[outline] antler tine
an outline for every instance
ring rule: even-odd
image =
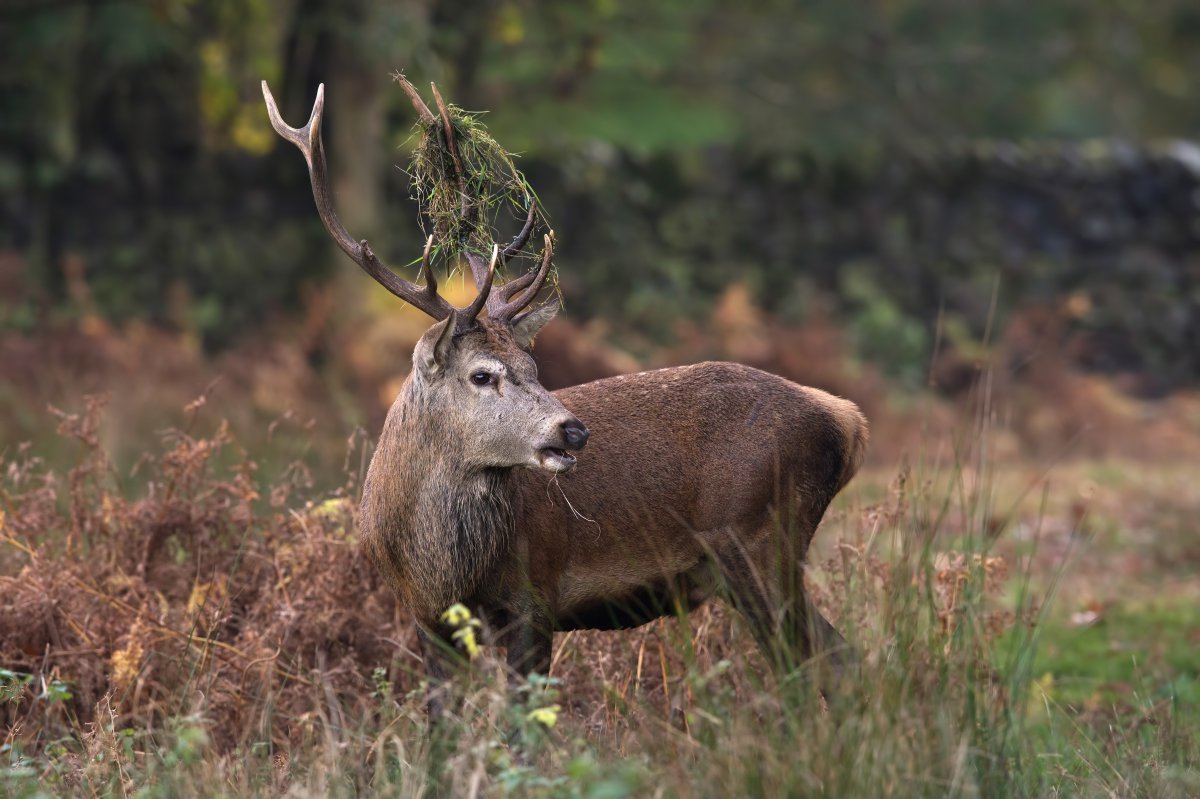
[[[536,218],[536,200],[531,200],[530,209],[525,225],[502,254],[502,265],[504,261],[504,253],[510,257],[515,256],[526,244],[535,224]],[[536,277],[539,270],[535,269],[527,272],[503,284],[500,288],[501,297],[506,301],[530,285]]]
[[[481,290],[483,286],[488,279],[489,265],[482,257],[475,253],[465,249],[463,256],[468,262],[474,282],[476,286],[477,290]]]
[[[540,267],[534,275],[527,288],[514,299],[497,307],[489,312],[493,319],[510,320],[534,299],[543,286],[548,274],[553,254],[553,230],[544,237],[544,245]],[[503,288],[507,289],[510,284],[506,284]]]
[[[424,291],[429,297],[437,297],[437,285],[436,278],[431,268],[430,262],[430,258],[434,240],[434,236],[431,233],[428,237],[423,253],[421,268],[419,275],[424,275],[425,283]]]
[[[460,216],[467,225],[473,226],[476,220],[476,207],[467,189],[467,183],[462,161],[458,150],[454,130],[447,107],[435,83],[431,82],[430,86],[441,117],[445,137],[455,172],[455,176],[460,199]]]
[[[490,264],[483,283],[479,288],[478,294],[470,306],[460,312],[460,323],[465,326],[469,326],[476,318],[487,302],[492,288],[498,259],[498,245],[494,244]]]
[[[530,198],[527,219],[522,229],[501,254],[501,265],[504,265],[524,248],[533,230],[536,220],[536,199]],[[510,284],[505,284],[505,289],[509,285],[514,281],[510,281]],[[510,292],[507,296],[511,296]]]
[[[323,114],[324,98],[324,83],[319,85],[313,107],[308,121],[303,128],[292,128],[284,122],[266,80],[262,80],[262,88],[270,121],[276,133],[299,148],[311,167],[314,145],[314,133],[319,141],[319,129]]]
[[[423,125],[427,128],[435,123],[436,119],[416,89],[407,79],[404,75],[397,72],[393,76],[408,96],[413,107],[421,119]]]
[[[327,231],[342,250],[373,278],[393,294],[438,320],[448,317],[454,307],[436,293],[435,283],[428,283],[425,289],[395,274],[375,256],[366,240],[357,241],[352,238],[335,213],[329,186],[321,136],[321,127],[324,105],[324,84],[319,85],[309,120],[303,128],[292,128],[283,121],[266,80],[262,84],[262,91],[272,126],[279,135],[297,146],[304,156],[308,167],[314,200],[320,217]]]

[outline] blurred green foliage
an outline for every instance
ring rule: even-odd
[[[943,310],[981,336],[997,289],[1000,309],[1082,295],[1087,309],[1070,320],[1091,342],[1080,359],[1097,369],[1153,371],[1167,388],[1200,377],[1200,231],[1200,149],[1154,143],[1196,135],[1200,120],[1190,77],[1200,73],[1200,8],[1187,0],[1155,2],[898,0],[885,3],[679,0],[554,3],[531,0],[291,0],[7,0],[0,15],[0,249],[17,250],[30,270],[0,320],[26,326],[85,300],[113,319],[144,317],[194,330],[211,346],[225,346],[273,312],[296,313],[305,287],[345,268],[324,240],[297,155],[271,134],[257,82],[271,80],[288,120],[303,120],[319,81],[330,93],[326,138],[342,215],[356,236],[376,236],[376,249],[405,265],[420,249],[405,177],[392,166],[406,163],[413,115],[386,75],[401,68],[419,85],[436,79],[448,99],[467,109],[488,110],[488,128],[521,162],[557,232],[565,298],[574,315],[603,315],[655,337],[669,336],[674,316],[702,314],[727,283],[743,280],[774,313],[797,319],[811,290],[836,298],[864,353],[909,379],[921,373]],[[68,291],[70,258],[81,264],[88,297]]]

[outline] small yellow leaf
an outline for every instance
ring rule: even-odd
[[[111,680],[113,687],[119,690],[124,690],[130,685],[140,670],[144,657],[144,648],[142,640],[144,631],[141,621],[137,620],[129,632],[129,641],[125,648],[114,651],[110,657],[111,673]]]
[[[1027,702],[1027,713],[1032,716],[1039,717],[1045,713],[1048,704],[1053,700],[1054,678],[1053,673],[1047,672],[1032,683]]]
[[[225,599],[227,587],[225,576],[219,576],[212,582],[197,582],[190,593],[186,608],[188,615],[194,615],[204,609],[207,605],[210,613],[215,612]]]
[[[547,728],[552,728],[556,725],[558,714],[561,708],[558,704],[545,707],[530,711],[527,715],[527,719],[531,721],[542,725]]]
[[[472,619],[472,614],[462,603],[455,603],[446,610],[441,616],[441,620],[454,627],[458,627]]]
[[[467,625],[453,633],[453,639],[459,642],[469,658],[474,659],[479,652],[480,648],[475,635],[475,629],[472,625]]]
[[[338,497],[325,500],[310,511],[309,515],[314,518],[323,519],[338,519],[344,514],[350,512],[350,500],[343,497]]]

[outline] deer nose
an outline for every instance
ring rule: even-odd
[[[589,438],[590,434],[587,428],[577,419],[573,419],[562,424],[561,428],[566,447],[573,450],[579,450],[583,448]]]

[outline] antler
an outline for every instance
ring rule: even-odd
[[[538,269],[504,284],[498,293],[494,291],[488,305],[489,316],[509,322],[522,310],[531,303],[542,288],[549,272],[553,253],[553,232],[545,235],[541,263]]]
[[[283,121],[268,85],[264,79],[262,90],[272,126],[279,135],[299,148],[307,163],[316,207],[326,230],[342,250],[373,278],[393,294],[439,321],[457,312],[457,324],[460,329],[471,325],[489,299],[492,283],[490,275],[475,277],[480,293],[466,309],[458,310],[437,293],[436,282],[429,263],[433,242],[432,235],[427,241],[423,254],[421,271],[425,276],[426,284],[423,288],[398,276],[377,258],[366,240],[354,241],[335,213],[329,188],[321,132],[324,104],[324,84],[319,85],[309,120],[303,128],[292,128]],[[414,92],[410,92],[424,121],[431,122],[433,117]],[[497,255],[494,254],[490,272],[494,272]]]
[[[264,79],[262,90],[272,126],[279,135],[299,147],[307,163],[316,207],[326,230],[342,250],[365,271],[393,294],[440,321],[455,313],[457,327],[461,330],[471,326],[485,306],[491,319],[508,323],[536,298],[547,277],[553,253],[552,234],[546,235],[540,267],[493,289],[496,265],[503,267],[525,247],[536,225],[537,211],[536,200],[530,197],[526,221],[521,230],[502,251],[494,243],[490,264],[471,251],[464,252],[479,294],[465,309],[457,309],[437,293],[437,285],[430,263],[434,236],[428,236],[419,273],[424,275],[424,287],[399,277],[377,258],[366,240],[354,241],[337,216],[331,199],[321,133],[324,105],[324,84],[319,86],[309,121],[303,128],[292,128],[283,121],[268,85]],[[461,216],[470,226],[477,220],[478,208],[470,194],[449,111],[435,85],[431,84],[448,150],[452,159],[456,188],[461,198]],[[400,74],[397,80],[410,99],[426,130],[430,130],[439,120],[424,102],[415,88]]]
[[[436,114],[425,103],[416,89],[403,75],[397,74],[395,78],[407,95],[426,129],[431,130],[439,121],[453,169],[452,181],[460,199],[460,216],[469,229],[478,222],[479,209],[475,198],[470,194],[469,182],[449,111],[436,84],[430,83],[437,110]],[[485,302],[489,317],[499,321],[510,321],[536,298],[547,277],[553,252],[551,237],[547,236],[540,267],[492,289]],[[498,250],[494,245],[491,263],[487,264],[481,256],[469,250],[464,252],[477,288],[483,295],[485,286],[491,287],[496,266],[503,267],[524,249],[535,229],[537,218],[536,198],[529,197],[527,215],[521,230],[503,250]]]
[[[489,317],[498,321],[510,321],[536,298],[548,275],[553,254],[552,231],[545,238],[540,266],[491,290],[486,302]],[[478,289],[482,292],[485,284],[490,287],[497,261],[502,265],[521,251],[528,241],[533,230],[536,216],[536,201],[531,200],[527,220],[522,229],[508,246],[501,252],[495,244],[490,266],[485,266],[483,260],[476,254],[469,251],[465,253]]]

